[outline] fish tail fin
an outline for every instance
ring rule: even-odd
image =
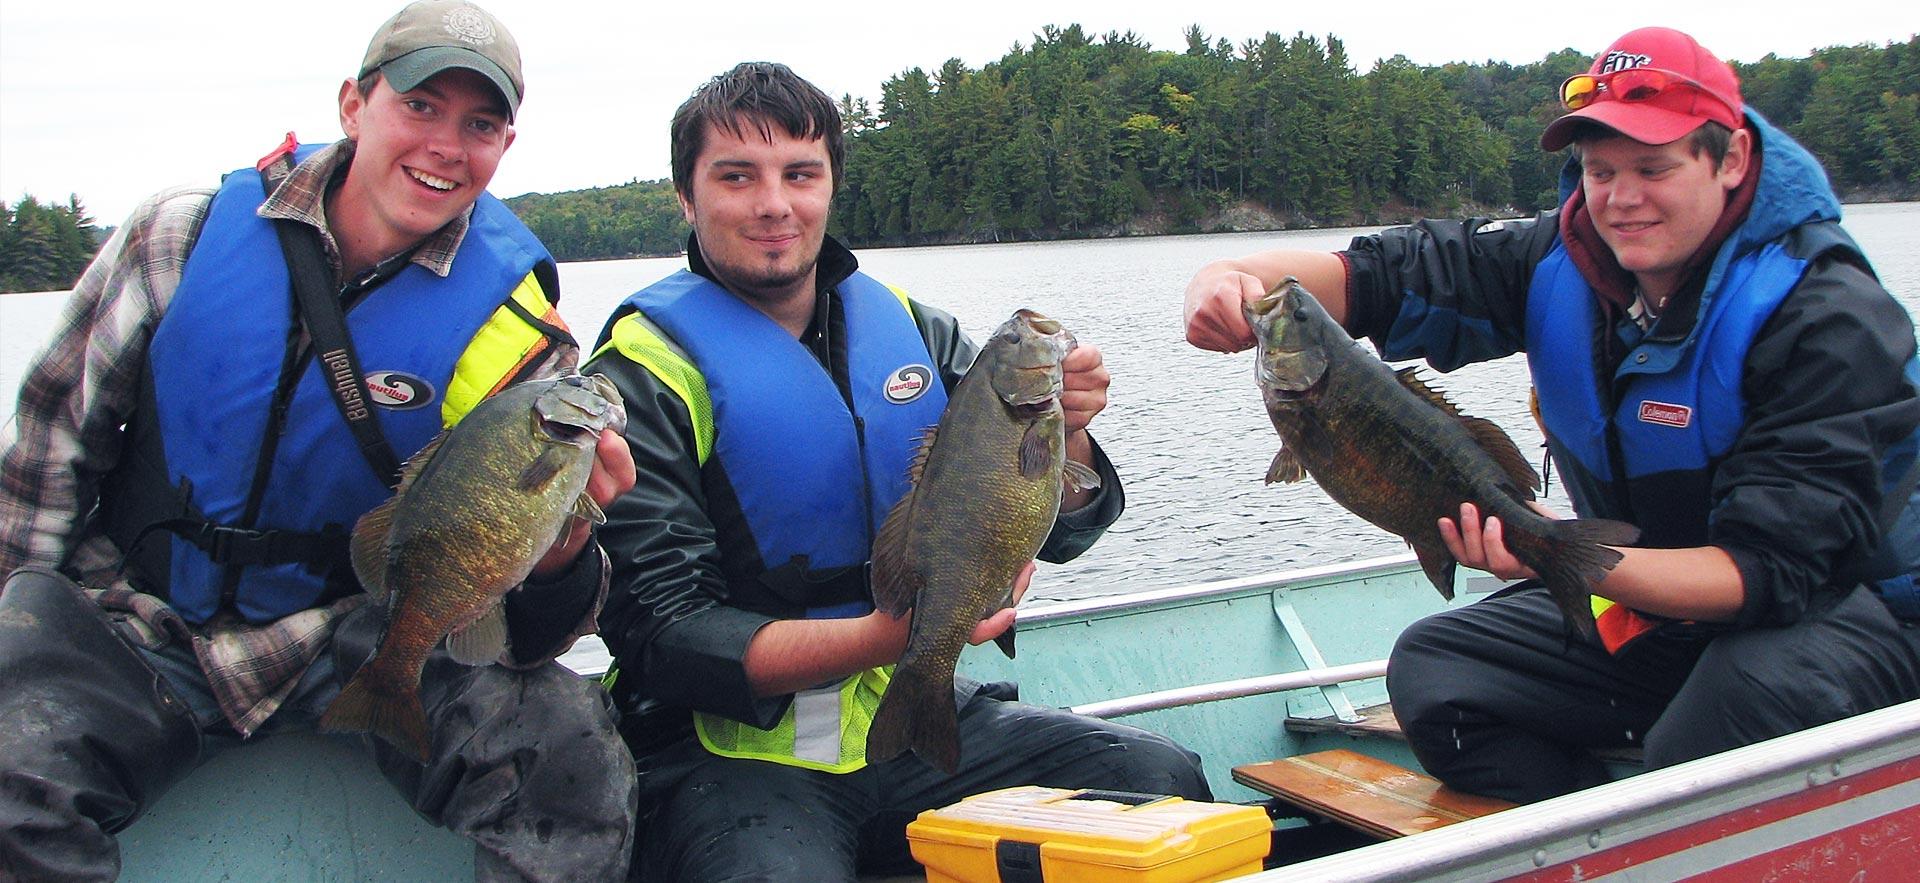
[[[329,705],[319,722],[319,729],[330,732],[371,732],[422,763],[428,759],[428,738],[426,717],[417,690],[392,687],[386,680],[364,669],[352,677],[340,693]]]
[[[923,760],[949,774],[958,771],[960,751],[956,710],[951,682],[943,685],[905,664],[896,669],[869,729],[866,755],[870,762],[889,760],[910,749]]]
[[[1572,519],[1553,522],[1552,534],[1545,539],[1544,566],[1534,565],[1566,620],[1568,629],[1590,637],[1595,634],[1590,596],[1591,590],[1622,558],[1622,553],[1607,546],[1626,545],[1636,542],[1641,531],[1631,524],[1607,519]]]

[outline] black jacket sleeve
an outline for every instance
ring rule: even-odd
[[[1356,337],[1371,337],[1385,359],[1392,361],[1425,358],[1438,370],[1449,371],[1468,363],[1502,357],[1520,350],[1524,342],[1525,305],[1533,271],[1558,237],[1558,214],[1555,210],[1526,220],[1427,220],[1355,238],[1341,256],[1348,268],[1348,330]]]
[[[1748,354],[1742,387],[1749,418],[1734,446],[1714,471],[1709,542],[1727,551],[1741,572],[1746,598],[1737,621],[1742,625],[1791,623],[1806,613],[1812,596],[1849,565],[1876,553],[1883,536],[1878,517],[1884,492],[1901,477],[1883,472],[1889,450],[1909,439],[1920,424],[1920,394],[1904,371],[1916,351],[1912,319],[1875,279],[1836,251],[1817,259],[1758,335]]]
[[[636,462],[637,484],[610,508],[598,535],[612,562],[612,584],[599,621],[600,633],[621,670],[615,693],[637,696],[644,703],[713,713],[768,728],[778,721],[790,697],[754,698],[743,666],[746,648],[753,635],[773,619],[730,599],[696,453],[692,418],[685,403],[646,368],[611,350],[595,357],[583,370],[606,374],[622,392],[628,411],[626,437]],[[1098,455],[1102,489],[1087,507],[1061,516],[1040,557],[1063,562],[1089,547],[1124,508],[1124,494],[1110,464]],[[947,389],[959,380],[977,351],[949,314],[914,303],[915,318]]]

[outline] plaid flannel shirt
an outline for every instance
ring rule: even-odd
[[[170,188],[143,202],[109,240],[76,285],[51,343],[37,356],[20,389],[15,419],[0,436],[0,575],[28,563],[58,567],[76,579],[128,638],[154,648],[175,639],[189,641],[226,718],[241,735],[248,735],[276,711],[310,665],[329,645],[336,620],[365,600],[361,594],[260,625],[250,625],[226,613],[196,628],[157,597],[141,593],[122,573],[123,553],[109,538],[87,529],[99,477],[116,465],[146,359],[145,348],[179,284],[189,253],[206,219],[216,188]],[[257,211],[261,217],[291,219],[317,228],[336,275],[340,272],[339,249],[325,221],[325,194],[353,157],[353,143],[342,140],[303,161]],[[444,278],[468,228],[470,212],[451,221],[413,251],[409,261]],[[535,376],[546,377],[572,371],[579,355],[573,347],[549,347]],[[598,599],[572,636],[539,661],[540,665],[594,628]],[[595,546],[600,562],[599,599],[605,599],[608,567]]]

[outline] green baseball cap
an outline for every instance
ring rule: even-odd
[[[465,0],[419,0],[406,6],[377,30],[369,44],[358,79],[378,70],[396,92],[408,92],[447,69],[462,68],[477,72],[492,82],[505,101],[509,120],[513,119],[525,91],[519,51],[515,39],[493,15]]]

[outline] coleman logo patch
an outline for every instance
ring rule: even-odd
[[[925,394],[933,379],[931,369],[926,366],[917,364],[899,368],[888,377],[884,386],[884,394],[887,400],[896,404],[910,403]]]
[[[434,401],[435,397],[433,387],[425,380],[416,376],[396,371],[375,371],[367,374],[365,379],[371,401],[376,405],[395,410],[407,410],[422,407]]]
[[[1638,419],[1643,422],[1680,428],[1685,428],[1690,424],[1692,408],[1686,406],[1649,401],[1644,401],[1639,408]]]

